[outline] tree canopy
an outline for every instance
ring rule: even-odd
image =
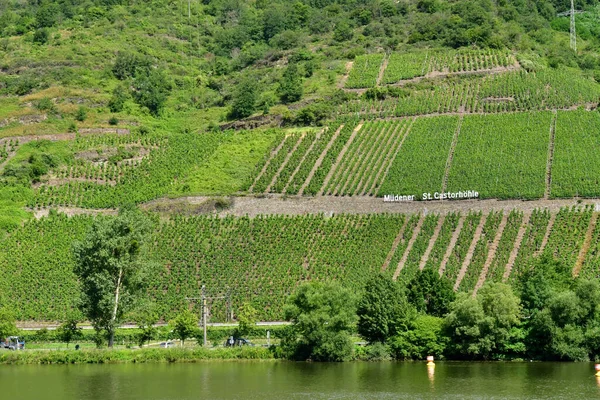
[[[114,332],[128,311],[132,309],[138,296],[143,295],[152,262],[151,264],[146,257],[144,245],[153,223],[136,209],[122,209],[116,218],[96,219],[84,239],[73,243],[73,251],[75,259],[75,272],[80,280],[82,289],[80,306],[81,310],[97,331],[105,331],[109,341],[109,346],[113,346]]]

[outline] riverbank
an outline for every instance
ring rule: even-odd
[[[231,360],[275,360],[273,354],[268,348],[258,347],[224,348],[209,349],[200,347],[191,349],[172,348],[168,349],[159,348],[149,349],[100,349],[78,350],[42,350],[6,351],[0,352],[0,365],[49,364],[108,364],[131,363],[188,363],[212,360],[226,361]]]

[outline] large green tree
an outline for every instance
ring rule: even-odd
[[[82,288],[80,306],[82,312],[98,332],[103,332],[107,335],[109,347],[113,346],[115,329],[119,326],[125,314],[132,309],[138,296],[144,293],[150,268],[153,264],[148,261],[144,245],[152,226],[152,221],[134,208],[120,210],[119,216],[112,218],[99,218],[95,220],[84,239],[73,244],[75,263],[74,271],[78,277]]]
[[[446,335],[450,338],[449,351],[452,356],[459,358],[484,359],[492,359],[500,357],[510,351],[525,350],[513,342],[521,336],[518,328],[520,324],[520,300],[512,291],[510,286],[500,283],[490,283],[483,286],[476,297],[462,292],[451,306],[451,311],[445,318]]]
[[[445,277],[438,274],[437,271],[428,268],[417,274],[408,284],[407,291],[408,300],[416,307],[417,311],[439,317],[445,316],[449,311],[450,304],[455,300],[456,296],[451,282]]]
[[[279,83],[278,94],[282,102],[286,104],[295,102],[301,99],[303,92],[302,78],[299,73],[297,65],[295,63],[291,63],[286,69],[280,82]]]
[[[231,118],[244,118],[253,114],[256,108],[256,104],[258,97],[258,89],[254,79],[245,76],[237,86],[234,92],[230,115]]]
[[[282,344],[288,357],[303,360],[310,359],[314,361],[346,361],[352,356],[353,348],[350,336],[356,322],[356,302],[354,294],[348,289],[342,288],[339,284],[331,283],[312,282],[300,286],[295,293],[291,295],[285,309],[285,318],[293,323]]]
[[[370,343],[379,342],[383,343],[391,337],[402,331],[406,331],[411,321],[415,316],[415,309],[407,300],[406,296],[400,286],[389,277],[382,274],[377,274],[370,278],[367,282],[362,296],[359,301],[358,305],[357,314],[359,318],[357,328],[360,335]]]

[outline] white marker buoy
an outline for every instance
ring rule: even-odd
[[[434,357],[432,356],[427,356],[427,365],[430,366],[435,365],[434,362]]]
[[[595,364],[595,366],[596,376],[600,377],[600,364]]]

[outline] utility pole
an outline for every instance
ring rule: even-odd
[[[570,47],[573,51],[577,52],[576,35],[576,28],[575,15],[584,12],[580,10],[575,10],[574,4],[574,0],[571,0],[571,5],[570,10],[557,14],[557,17],[561,17],[570,16]]]
[[[208,300],[223,299],[227,299],[227,305],[226,318],[232,317],[233,313],[231,301],[231,290],[230,288],[225,296],[207,296],[206,285],[202,285],[201,290],[201,297],[186,297],[185,299],[188,301],[196,301],[200,300],[202,309],[201,312],[201,322],[203,330],[203,345],[206,346],[207,344],[207,323],[208,313],[207,302]]]

